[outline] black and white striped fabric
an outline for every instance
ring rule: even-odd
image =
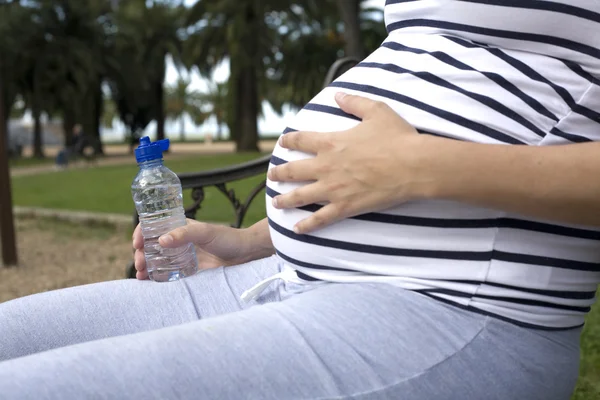
[[[288,130],[337,131],[355,127],[359,120],[339,110],[333,96],[338,90],[386,102],[421,132],[459,140],[497,144],[543,146],[600,140],[600,0],[548,1],[526,0],[388,0],[384,12],[389,35],[379,49],[316,96],[289,124]],[[351,218],[308,235],[295,235],[292,226],[319,208],[319,204],[285,211],[270,207],[270,199],[277,194],[290,192],[300,184],[268,182],[267,209],[273,242],[286,267],[295,269],[302,281],[365,282],[387,282],[460,306],[528,326],[550,329],[564,329],[581,325],[593,302],[600,278],[600,230],[589,227],[568,226],[448,201],[417,201],[381,212]],[[273,154],[271,166],[306,158],[310,155],[277,147]]]

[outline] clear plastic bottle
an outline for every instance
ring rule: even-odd
[[[180,181],[176,174],[163,165],[162,153],[169,148],[169,140],[163,140],[152,143],[148,137],[142,137],[139,146],[135,151],[136,159],[140,169],[132,184],[132,195],[139,218],[144,240],[144,248],[147,267],[150,279],[159,282],[173,281],[195,274],[198,270],[195,249],[192,243],[176,248],[166,249],[159,245],[158,238],[162,235],[178,227],[186,225],[186,218],[184,212],[182,190]]]

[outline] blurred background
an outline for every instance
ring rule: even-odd
[[[132,152],[141,136],[148,135],[153,139],[170,138],[172,145],[165,164],[177,173],[207,171],[257,159],[271,151],[288,118],[320,91],[329,68],[337,60],[347,56],[362,58],[380,44],[386,35],[383,17],[384,0],[63,0],[0,0],[0,131],[5,149],[0,152],[0,191],[3,261],[17,268],[0,268],[0,302],[43,290],[124,277],[126,264],[130,261],[133,205],[129,186],[137,171]],[[206,190],[198,219],[219,223],[230,223],[236,219],[234,211],[224,194],[213,188]],[[241,200],[265,178],[263,174],[235,182],[230,187]],[[264,217],[264,195],[257,196],[243,224],[248,225]],[[189,190],[184,194],[187,204],[194,202]]]

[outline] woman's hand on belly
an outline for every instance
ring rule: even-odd
[[[315,203],[327,203],[324,207],[296,225],[294,229],[298,233],[306,233],[352,216],[388,208],[403,202],[419,198],[423,187],[417,160],[421,154],[421,137],[414,128],[384,103],[353,95],[336,94],[336,100],[343,111],[361,118],[362,122],[350,130],[328,133],[306,132],[292,132],[280,137],[280,147],[315,154],[315,158],[290,162],[271,169],[268,174],[269,180],[284,182],[311,182],[311,183],[273,199],[274,207],[282,209],[299,207]]]

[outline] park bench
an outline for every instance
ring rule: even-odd
[[[178,174],[184,190],[191,189],[192,205],[187,207],[185,211],[187,218],[195,219],[197,211],[201,209],[205,196],[205,187],[215,187],[224,195],[224,199],[230,203],[235,213],[235,221],[231,222],[231,227],[240,228],[243,224],[244,218],[252,202],[266,188],[266,178],[257,184],[245,199],[239,199],[234,190],[227,187],[230,183],[266,173],[268,168],[271,156],[267,155],[251,161],[213,170]],[[334,80],[360,61],[350,56],[338,60],[330,67],[324,81],[323,87],[328,86]],[[127,278],[135,278],[136,271],[132,260],[127,267]],[[133,227],[139,223],[137,212],[133,213]]]

